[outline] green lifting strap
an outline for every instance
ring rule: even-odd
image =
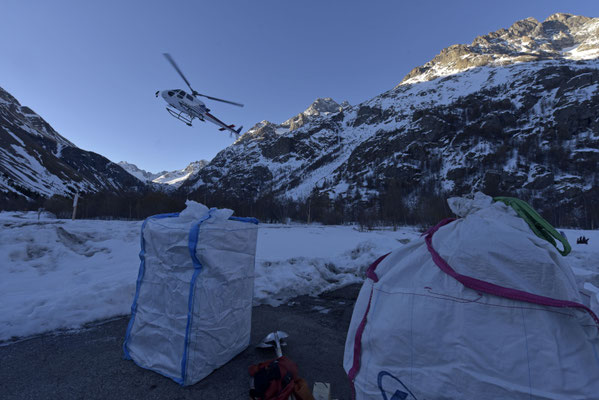
[[[561,235],[526,202],[516,198],[508,197],[495,197],[493,201],[500,201],[513,208],[520,217],[524,219],[534,233],[539,237],[546,240],[556,248],[563,257],[570,253],[571,247],[566,238]],[[562,243],[564,250],[560,250],[557,246],[555,239]]]

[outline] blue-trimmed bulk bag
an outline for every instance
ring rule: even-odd
[[[142,225],[140,258],[141,262],[131,317],[123,346],[125,358],[131,359],[139,366],[152,370],[170,378],[182,385],[194,384],[233,358],[248,346],[250,339],[255,257],[257,238],[257,219],[232,217],[232,210],[208,209],[201,204],[188,201],[186,210],[179,214],[167,214],[150,217]]]

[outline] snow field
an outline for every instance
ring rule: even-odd
[[[402,228],[396,231],[389,230],[366,232],[361,232],[352,226],[284,225],[260,225],[256,261],[256,276],[254,292],[254,304],[268,304],[276,306],[293,297],[306,294],[314,295],[353,283],[359,283],[363,281],[366,268],[379,257],[402,245],[400,241],[404,242],[418,238],[420,234],[413,228]]]
[[[51,330],[77,328],[87,322],[129,313],[137,274],[135,265],[139,263],[139,222],[103,221],[38,220],[36,216],[30,219],[16,218],[9,220],[0,217],[0,341],[16,336],[27,336]]]
[[[139,269],[140,233],[142,221],[56,220],[43,215],[38,221],[37,213],[14,213],[0,212],[0,342],[16,337],[24,337],[49,331],[76,329],[89,322],[129,314]],[[376,258],[401,244],[397,241],[419,237],[415,230],[407,228],[393,232],[359,232],[351,226],[332,227],[297,225],[278,225],[260,224],[256,262],[254,304],[278,305],[297,295],[318,293],[362,281],[365,268]]]
[[[129,314],[139,268],[140,235],[141,221],[56,220],[44,215],[38,220],[37,213],[14,213],[0,212],[0,342],[19,337],[25,337],[49,331],[77,329],[90,322]],[[351,226],[287,225],[261,224],[259,228],[254,294],[254,304],[279,305],[298,295],[314,295],[350,284],[362,282],[365,270],[376,258],[410,241],[418,240],[420,234],[415,228],[406,228],[361,232]],[[599,231],[564,230],[574,250],[568,258],[590,304],[599,305]],[[576,238],[582,235],[590,238],[589,245],[576,245]]]

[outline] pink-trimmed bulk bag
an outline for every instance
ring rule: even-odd
[[[599,322],[595,314],[581,298],[570,266],[553,245],[535,235],[525,221],[510,207],[479,193],[473,200],[449,199],[450,207],[461,219],[443,221],[416,241],[380,258],[369,269],[355,306],[345,346],[344,365],[352,383],[356,399],[405,400],[478,399],[599,399]]]

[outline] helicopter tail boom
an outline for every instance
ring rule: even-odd
[[[218,129],[220,130],[218,131],[223,131],[227,130],[226,128],[222,127]],[[233,128],[236,126],[233,124],[229,125],[228,124],[228,128]]]
[[[238,128],[237,130],[233,129],[235,125],[228,125],[211,114],[210,113],[206,113],[205,115],[207,120],[214,123],[220,127],[219,130],[222,131],[227,130],[236,135],[239,135],[241,131],[242,127]]]

